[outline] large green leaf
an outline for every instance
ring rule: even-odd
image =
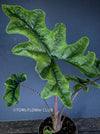
[[[10,107],[18,103],[20,99],[19,91],[20,89],[20,83],[26,80],[26,75],[24,74],[19,74],[21,75],[16,74],[12,74],[7,80],[5,83],[6,87],[6,90],[4,94],[3,99],[4,101],[8,100],[7,105],[9,107]]]
[[[69,108],[72,107],[70,99],[71,99],[72,92],[70,91],[68,82],[60,71],[60,70],[56,63],[52,58],[51,53],[52,48],[53,50],[54,43],[56,43],[58,37],[60,41],[60,35],[61,33],[58,28],[64,24],[57,24],[55,29],[54,31],[50,31],[46,28],[44,18],[45,20],[45,15],[43,11],[41,10],[28,11],[19,6],[15,6],[3,5],[3,9],[6,14],[11,18],[11,20],[7,28],[7,32],[10,33],[19,33],[24,35],[29,38],[29,41],[18,45],[14,47],[12,51],[14,54],[27,56],[32,58],[36,60],[37,61],[36,70],[42,79],[44,79],[48,80],[47,84],[44,89],[41,95],[42,98],[46,98],[50,97],[54,95],[57,95],[65,105],[69,107]],[[55,39],[54,36],[55,34],[56,36],[57,37]]]
[[[54,56],[59,59],[69,63],[80,70],[83,74],[87,76],[93,78],[91,77],[96,77],[100,75],[100,71],[99,71],[95,69],[94,68],[95,60],[96,56],[95,58],[95,53],[93,52],[87,52],[89,53],[85,56],[84,57],[84,53],[88,45],[89,41],[87,37],[84,37],[82,38],[75,43],[71,45],[67,45],[66,43],[61,44],[63,45],[58,45],[54,48],[53,55]]]
[[[36,60],[37,61],[36,70],[42,79],[44,79],[48,80],[47,84],[41,94],[42,98],[44,99],[50,97],[54,95],[57,95],[66,106],[71,107],[71,102],[70,100],[72,92],[70,91],[68,82],[65,78],[61,72],[54,59],[57,59],[62,60],[69,63],[77,68],[85,75],[89,77],[95,77],[99,75],[100,75],[100,72],[96,67],[95,53],[91,52],[89,52],[85,57],[84,54],[89,42],[87,37],[84,37],[75,43],[69,46],[66,42],[66,29],[64,24],[60,23],[56,24],[55,29],[51,31],[46,28],[45,21],[45,13],[41,10],[36,10],[30,11],[26,10],[20,6],[16,6],[4,5],[2,7],[6,15],[10,17],[11,20],[7,27],[7,33],[16,33],[21,34],[27,37],[29,40],[28,42],[22,43],[16,46],[12,49],[12,52],[17,55],[20,55],[30,57]]]
[[[19,6],[15,6],[3,5],[3,9],[6,14],[11,18],[11,20],[7,28],[7,32],[10,33],[17,33],[22,34],[29,38],[29,42],[21,44],[13,49],[13,52],[14,54],[23,55],[33,58],[37,60],[38,59],[42,59],[41,57],[42,55],[49,58],[47,58],[48,62],[44,61],[45,59],[43,61],[43,65],[44,63],[47,67],[50,62],[51,57],[52,58],[55,58],[61,60],[63,60],[69,63],[80,70],[83,74],[89,77],[98,77],[96,76],[100,75],[100,70],[96,69],[97,67],[95,66],[96,60],[95,53],[93,52],[87,52],[89,53],[85,56],[84,57],[84,53],[89,43],[89,41],[87,37],[84,37],[80,39],[80,40],[73,44],[69,45],[66,42],[66,28],[64,24],[60,23],[56,24],[55,29],[52,31],[48,30],[45,25],[45,14],[42,10],[38,10],[28,11],[23,8]],[[22,53],[23,50],[23,54]]]
[[[67,80],[65,79],[64,75],[61,74],[63,73],[61,73],[59,68],[56,63],[52,60],[51,67],[49,67],[50,69],[50,73],[48,74],[51,74],[51,77],[49,77],[47,84],[41,94],[42,99],[43,98],[47,98],[50,97],[54,95],[57,95],[62,101],[66,106],[70,107],[72,106],[70,100],[72,94],[69,88],[69,84]]]

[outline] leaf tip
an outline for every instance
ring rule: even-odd
[[[70,110],[72,107],[72,103],[68,103],[70,104],[67,104],[67,106]]]
[[[12,104],[8,102],[7,103],[7,107],[10,107],[14,105],[12,102]]]
[[[16,55],[21,55],[19,53],[21,52],[20,48],[17,46],[19,45],[15,46],[12,48],[12,53]]]
[[[41,98],[44,99],[45,99],[43,92],[41,92]]]
[[[3,97],[3,101],[6,101],[5,96],[4,94]]]
[[[4,4],[2,4],[2,9],[4,9],[6,5]]]
[[[10,5],[2,4],[2,9],[4,12],[5,14],[6,12],[6,8]]]
[[[89,44],[89,40],[87,36],[84,36],[83,38],[86,43]]]

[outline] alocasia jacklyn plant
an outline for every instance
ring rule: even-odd
[[[56,115],[57,119],[61,117],[61,113],[62,109],[59,113],[57,107],[57,96],[58,96],[64,105],[62,110],[65,106],[69,108],[73,108],[72,107],[71,97],[75,95],[82,89],[85,91],[88,91],[88,85],[92,85],[97,87],[100,88],[99,84],[95,83],[100,79],[100,61],[97,57],[96,59],[96,54],[93,52],[89,52],[89,50],[87,55],[84,55],[84,54],[89,43],[89,41],[87,37],[83,37],[79,40],[73,44],[70,45],[66,43],[66,28],[64,24],[60,23],[56,24],[55,28],[51,31],[46,27],[45,22],[45,13],[41,10],[36,10],[30,11],[26,10],[20,6],[4,5],[2,5],[3,10],[8,17],[10,17],[10,22],[7,27],[7,33],[11,34],[15,33],[25,35],[29,40],[30,41],[19,44],[12,49],[13,54],[19,55],[22,56],[26,56],[36,60],[36,70],[39,75],[43,80],[47,80],[47,84],[46,85],[41,93],[41,94],[34,90],[37,94],[39,94],[44,101],[48,105],[45,99],[50,98],[48,97],[54,96],[55,100],[55,113],[53,117],[52,112],[51,114],[52,118]],[[5,83],[6,85],[6,90],[3,97],[4,101],[8,99],[7,106],[9,107],[15,105],[20,99],[19,95],[20,85],[27,87],[23,85],[20,83],[26,80],[26,75],[24,74],[12,74]],[[56,62],[56,60],[60,60],[66,62],[70,64],[76,68],[88,78],[85,79],[80,78],[76,76],[70,75],[72,76],[64,75],[63,75],[58,66]],[[69,88],[69,82],[70,82],[72,81],[76,82],[76,83],[73,88],[73,93]],[[57,123],[54,127],[55,131],[57,131],[60,129],[58,120],[53,120]],[[95,80],[88,79],[91,78],[95,78],[99,77]]]

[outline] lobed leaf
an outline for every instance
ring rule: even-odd
[[[37,61],[36,70],[42,79],[44,79],[48,80],[47,84],[41,94],[41,96],[43,99],[56,95],[60,98],[63,103],[69,107],[72,107],[70,99],[72,94],[69,88],[69,85],[67,81],[60,71],[59,67],[57,65],[54,60],[52,60],[51,52],[55,43],[60,42],[61,39],[60,34],[64,34],[60,32],[62,31],[58,31],[65,25],[61,24],[57,24],[54,30],[55,31],[51,31],[46,28],[45,23],[45,15],[43,11],[41,10],[28,11],[19,6],[15,6],[3,5],[3,9],[6,14],[11,18],[11,20],[7,28],[7,32],[10,33],[19,33],[24,35],[29,38],[29,41],[24,43],[22,43],[16,46],[12,49],[12,52],[17,55],[27,56],[32,58],[36,60]]]
[[[8,100],[7,105],[9,107],[10,107],[18,103],[20,99],[19,91],[20,89],[20,83],[26,80],[26,75],[24,74],[19,74],[21,75],[16,74],[12,74],[7,80],[5,83],[6,87],[6,90],[4,94],[3,99],[4,101]]]
[[[87,76],[88,77],[92,77],[90,78],[96,77],[100,75],[100,70],[98,70],[97,71],[96,66],[94,70],[95,59],[96,61],[95,53],[93,52],[87,52],[89,53],[85,56],[84,57],[84,53],[89,43],[89,41],[87,37],[84,37],[82,38],[75,43],[71,45],[67,45],[66,43],[61,43],[63,44],[56,47],[55,48],[53,52],[53,56],[56,57],[56,58],[64,61],[67,62],[75,67],[80,70],[80,72]]]
[[[60,23],[56,24],[54,30],[50,31],[50,30],[46,28],[45,21],[45,13],[41,10],[36,10],[30,11],[26,10],[20,6],[3,5],[2,8],[6,15],[11,18],[10,22],[7,27],[7,33],[16,33],[21,34],[27,37],[29,40],[28,42],[22,43],[16,46],[12,49],[12,52],[17,55],[26,56],[36,60],[37,62],[36,66],[36,70],[39,75],[42,79],[48,80],[46,85],[43,90],[40,96],[44,99],[48,98],[54,95],[57,95],[66,106],[70,108],[71,107],[71,101],[70,101],[72,93],[69,88],[69,85],[67,80],[63,75],[60,70],[55,61],[55,59],[62,60],[69,63],[80,70],[83,74],[89,77],[96,77],[100,75],[100,71],[97,66],[98,66],[98,61],[95,56],[95,53],[91,52],[90,52],[85,56],[84,57],[84,53],[89,43],[88,37],[84,37],[75,43],[69,46],[66,42],[66,28],[64,24]]]
[[[42,99],[43,98],[47,98],[50,97],[54,95],[56,95],[60,98],[64,105],[68,106],[70,109],[72,106],[72,105],[70,101],[70,99],[72,95],[72,93],[69,88],[69,84],[67,80],[65,79],[64,74],[63,76],[59,68],[56,63],[52,60],[51,67],[48,68],[50,68],[50,72],[52,77],[49,77],[47,84],[41,94]]]

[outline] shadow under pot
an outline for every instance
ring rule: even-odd
[[[74,123],[70,118],[66,117],[62,125],[62,126],[61,130],[55,133],[52,134],[78,134],[76,127]],[[44,130],[48,129],[49,130],[53,129],[53,125],[51,117],[49,117],[45,119],[40,125],[39,130],[39,134],[44,134]],[[62,120],[64,116],[62,116],[61,120]]]

